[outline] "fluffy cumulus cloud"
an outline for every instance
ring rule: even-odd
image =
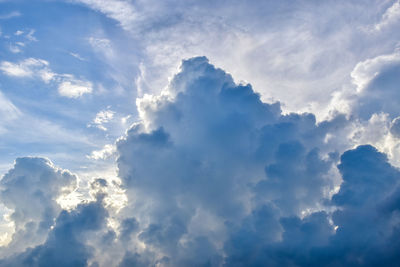
[[[11,257],[0,262],[1,266],[88,266],[88,261],[92,254],[90,247],[86,245],[85,239],[88,234],[99,229],[103,226],[108,215],[100,200],[93,202],[79,205],[75,210],[69,212],[64,210],[60,213],[55,222],[55,226],[50,232],[45,242],[41,245],[31,248],[20,254]]]
[[[398,51],[381,55],[364,60],[356,64],[350,75],[352,79],[352,86],[346,86],[337,94],[338,98],[333,101],[335,107],[340,110],[346,110],[347,114],[356,125],[352,138],[354,144],[360,145],[369,143],[375,146],[380,150],[388,154],[391,162],[397,166],[400,166],[400,150],[398,139],[398,118],[400,114],[398,109],[399,101],[398,88],[400,73],[400,55]]]
[[[354,146],[354,125],[370,123],[370,118],[361,119],[335,112],[329,120],[317,122],[315,116],[309,113],[282,113],[280,102],[264,103],[249,84],[236,84],[230,74],[209,63],[206,57],[197,57],[183,61],[179,71],[160,95],[145,95],[136,101],[140,119],[111,148],[117,156],[119,182],[96,178],[88,188],[89,199],[69,210],[62,210],[56,199],[74,187],[76,178],[73,174],[54,167],[48,160],[37,158],[23,158],[2,178],[0,200],[12,211],[10,219],[14,221],[16,231],[10,244],[30,240],[26,245],[8,249],[0,262],[1,266],[288,266],[396,266],[400,264],[399,253],[400,171],[390,163],[387,155],[370,145]],[[111,187],[121,187],[128,200],[116,210],[112,204]],[[387,124],[388,139],[398,135],[398,114],[389,113],[393,120]],[[374,90],[373,81],[386,73],[385,69],[368,81],[360,83],[361,93]],[[100,125],[109,119],[105,113],[97,118]],[[373,113],[375,117],[386,110],[380,106]],[[32,239],[41,232],[39,239]]]
[[[61,210],[61,208],[57,201],[58,198],[73,191],[77,184],[77,177],[68,171],[59,169],[52,164],[49,160],[42,158],[27,157],[17,159],[13,168],[8,173],[4,175],[0,182],[0,202],[12,211],[10,219],[14,225],[15,230],[11,242],[7,247],[0,250],[2,254],[6,254],[11,251],[20,250],[39,243],[43,242],[49,230],[54,225],[54,219]]]
[[[78,98],[82,96],[84,94],[91,93],[92,91],[92,83],[85,81],[76,80],[72,79],[74,80],[69,80],[61,82],[58,87],[58,91],[61,96],[64,96],[70,98]]]
[[[398,171],[388,163],[387,158],[369,145],[346,152],[339,160],[340,146],[333,149],[331,143],[340,143],[331,136],[338,136],[349,122],[340,114],[329,120],[317,124],[313,114],[295,114],[281,115],[280,103],[264,104],[249,85],[236,85],[230,75],[208,63],[207,58],[201,57],[184,61],[180,72],[172,80],[167,90],[158,96],[145,96],[136,103],[142,120],[134,125],[117,145],[119,174],[127,191],[129,203],[124,212],[135,216],[138,222],[136,237],[141,245],[129,247],[120,266],[160,264],[164,266],[261,266],[363,265],[381,262],[394,263],[396,253],[385,249],[396,236],[396,211],[392,210],[383,217],[381,227],[387,232],[376,242],[381,228],[370,229],[374,217],[379,217],[375,210],[385,206],[388,200],[395,206]],[[344,181],[339,191],[334,191],[340,183],[335,166],[340,160],[339,171]],[[359,221],[353,221],[352,216],[358,216]],[[375,253],[368,252],[376,249],[382,250]],[[371,230],[370,238],[364,237]]]
[[[354,83],[357,87],[357,92],[352,104],[354,113],[357,113],[357,117],[364,119],[368,119],[375,113],[383,112],[389,114],[392,119],[400,115],[398,108],[399,102],[399,89],[398,91],[400,80],[400,52],[396,52],[392,54],[381,55],[374,58],[368,59],[357,64],[351,74]]]

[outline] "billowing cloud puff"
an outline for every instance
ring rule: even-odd
[[[338,167],[343,178],[343,183],[338,193],[333,196],[332,205],[338,209],[331,215],[324,211],[311,213],[302,219],[294,216],[279,218],[276,211],[270,207],[265,206],[258,210],[252,212],[243,222],[239,228],[234,228],[229,240],[225,245],[228,257],[226,261],[226,266],[374,266],[397,266],[399,262],[398,252],[400,248],[398,243],[399,231],[399,190],[400,172],[389,164],[385,155],[379,152],[371,146],[366,145],[346,152],[341,156],[341,162]],[[274,236],[277,232],[282,232],[278,237]]]
[[[142,121],[134,125],[128,132],[126,137],[118,142],[117,148],[120,155],[118,160],[119,174],[127,190],[131,205],[128,209],[138,218],[141,231],[136,237],[159,256],[159,260],[167,260],[171,266],[200,265],[209,262],[216,266],[223,263],[223,242],[226,238],[227,225],[234,228],[250,214],[269,214],[273,217],[288,216],[297,216],[322,207],[325,199],[334,188],[336,181],[334,175],[329,175],[337,158],[335,151],[330,151],[325,137],[346,122],[341,116],[317,125],[313,114],[296,114],[282,115],[279,103],[265,104],[249,85],[236,85],[230,75],[208,63],[205,57],[197,57],[183,62],[180,72],[172,80],[166,91],[159,96],[145,96],[137,101],[139,111]],[[272,241],[278,241],[282,230],[279,222],[269,217],[275,228],[274,232],[265,233]],[[205,248],[203,252],[196,251],[199,247]]]
[[[88,266],[92,251],[90,247],[85,244],[87,236],[91,232],[98,230],[104,226],[108,214],[103,205],[101,199],[96,200],[98,201],[80,205],[74,210],[70,212],[64,210],[60,214],[55,222],[55,226],[50,232],[44,244],[38,246],[27,250],[23,253],[11,257],[0,262],[0,266]]]
[[[386,155],[368,144],[348,150],[352,143],[347,138],[349,121],[344,115],[336,114],[328,121],[316,122],[314,114],[282,114],[279,103],[264,103],[248,84],[236,84],[230,75],[210,64],[204,56],[183,61],[179,73],[172,78],[168,87],[159,96],[147,95],[137,101],[140,118],[116,144],[118,174],[128,199],[126,206],[117,211],[105,201],[109,182],[104,179],[95,179],[90,189],[96,199],[82,204],[70,211],[61,211],[54,199],[61,194],[64,187],[73,184],[74,176],[68,173],[68,179],[62,179],[66,172],[56,169],[46,160],[29,158],[17,161],[16,165],[2,180],[3,187],[15,191],[15,196],[21,196],[28,168],[36,171],[28,173],[38,178],[29,179],[33,185],[27,190],[26,199],[32,199],[33,206],[38,211],[50,210],[52,223],[45,224],[46,212],[29,214],[23,202],[0,196],[7,206],[25,215],[21,225],[33,220],[48,229],[41,241],[2,259],[0,265],[8,266],[271,266],[399,266],[399,227],[400,171],[389,163]],[[43,207],[36,207],[36,201],[42,190],[48,201]],[[41,184],[43,177],[53,177],[54,183]],[[395,119],[389,126],[395,136],[397,124]],[[31,228],[24,226],[25,233],[32,233]]]
[[[400,72],[400,53],[396,52],[392,54],[383,55],[358,63],[351,74],[353,81],[357,86],[357,94],[355,98],[352,102],[352,108],[357,117],[363,119],[368,119],[375,113],[383,112],[389,114],[392,119],[400,115],[399,108],[398,110],[400,96],[399,94]]]
[[[137,102],[142,121],[135,124],[117,144],[119,173],[128,194],[129,205],[124,212],[137,218],[136,238],[146,249],[131,245],[120,266],[159,264],[163,266],[329,266],[366,265],[396,261],[395,252],[386,248],[396,237],[396,189],[400,172],[388,163],[387,158],[370,146],[363,146],[344,153],[340,160],[339,170],[344,182],[336,194],[334,188],[340,184],[335,172],[338,155],[329,142],[338,143],[337,139],[347,122],[341,115],[317,124],[312,114],[294,114],[282,115],[278,103],[264,104],[249,85],[236,85],[230,75],[209,64],[206,58],[199,57],[184,61],[179,72],[160,96],[145,96]],[[375,228],[372,222],[379,218],[379,208],[392,207]]]
[[[11,247],[13,251],[22,249],[28,246],[40,243],[46,238],[47,233],[61,209],[56,200],[61,196],[69,193],[77,186],[77,177],[68,171],[59,169],[52,164],[49,160],[42,158],[27,157],[17,159],[14,166],[0,181],[0,202],[12,211],[10,218],[15,226],[15,231],[11,243],[6,250],[1,252],[6,253]]]

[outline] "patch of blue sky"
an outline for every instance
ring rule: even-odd
[[[3,70],[0,74],[0,90],[24,115],[15,120],[8,128],[8,132],[1,137],[2,162],[10,162],[16,156],[36,154],[54,156],[67,166],[77,168],[68,163],[72,159],[61,160],[66,155],[74,155],[82,159],[94,149],[98,149],[105,144],[114,142],[125,130],[125,124],[118,128],[118,122],[106,132],[96,127],[87,127],[99,111],[109,109],[119,114],[117,120],[130,115],[136,116],[135,104],[136,94],[134,80],[138,70],[138,62],[134,52],[139,50],[117,23],[97,12],[80,5],[61,2],[25,1],[22,6],[20,1],[0,3],[2,16],[15,13],[20,15],[0,20],[1,33],[0,40],[0,61],[11,64],[20,69],[26,60],[43,60],[47,64],[26,64],[26,74],[13,75]],[[73,85],[75,80],[90,88],[90,92],[68,98],[60,94],[60,86],[64,81]],[[126,62],[118,62],[113,65],[109,63],[109,58],[121,52],[132,54]],[[34,138],[37,126],[42,128],[47,126],[49,130],[48,135],[55,135],[52,143],[48,136]],[[39,126],[36,120],[41,121],[43,125]],[[19,51],[13,50],[14,45]],[[47,81],[43,75],[48,75]],[[57,155],[61,150],[63,155]]]

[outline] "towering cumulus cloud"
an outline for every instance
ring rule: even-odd
[[[15,167],[3,177],[0,198],[7,207],[15,211],[12,215],[17,231],[10,245],[26,239],[27,234],[35,235],[41,228],[46,229],[41,238],[25,247],[11,248],[1,262],[0,266],[398,266],[400,262],[400,186],[400,171],[389,163],[386,155],[368,144],[348,150],[352,145],[347,138],[352,119],[340,114],[335,115],[329,120],[317,123],[314,114],[282,114],[280,103],[264,103],[248,84],[236,84],[230,75],[210,64],[204,56],[183,61],[179,73],[174,76],[166,89],[159,96],[147,95],[136,101],[140,118],[116,144],[118,171],[127,199],[126,205],[117,211],[106,201],[109,185],[105,179],[94,180],[91,188],[94,199],[81,204],[71,211],[62,211],[54,200],[64,189],[73,187],[75,177],[70,173],[56,169],[47,160],[30,158],[17,160]],[[396,123],[391,132],[397,133]],[[29,222],[35,222],[35,227],[28,226]],[[35,171],[25,172],[28,167]]]

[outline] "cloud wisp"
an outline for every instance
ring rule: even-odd
[[[90,94],[93,90],[93,86],[91,82],[85,80],[77,79],[74,75],[68,74],[59,74],[52,71],[49,67],[49,62],[45,60],[41,59],[32,58],[28,58],[16,63],[5,61],[0,62],[0,69],[5,75],[16,78],[37,78],[41,80],[47,84],[50,83],[54,83],[58,87],[58,91],[59,95],[64,97],[71,98],[78,98],[85,94]]]

